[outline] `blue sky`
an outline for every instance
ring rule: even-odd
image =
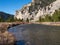
[[[15,14],[15,11],[22,8],[25,4],[27,4],[31,2],[31,0],[0,0],[0,11],[1,11],[11,14]]]

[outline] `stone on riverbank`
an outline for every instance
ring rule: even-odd
[[[10,34],[7,30],[7,25],[1,24],[0,27],[0,45],[14,45],[15,39],[15,38],[11,32]]]

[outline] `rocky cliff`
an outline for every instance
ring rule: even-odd
[[[29,19],[31,21],[35,21],[39,20],[39,17],[42,16],[42,17],[48,14],[52,16],[52,13],[53,15],[56,9],[57,11],[60,7],[60,0],[32,0],[32,2],[26,5],[24,5],[24,6],[21,10],[17,10],[16,13],[15,18],[20,19],[26,20]]]

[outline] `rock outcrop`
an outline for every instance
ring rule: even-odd
[[[53,15],[56,9],[57,11],[60,7],[60,0],[32,0],[32,2],[24,6],[21,10],[17,10],[16,13],[15,18],[20,19],[27,20],[27,17],[31,22],[32,20],[35,21],[39,20],[40,15],[41,16],[44,16],[48,14],[52,16],[52,13]]]

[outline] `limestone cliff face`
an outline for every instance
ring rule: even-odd
[[[48,14],[51,15],[56,11],[54,10],[58,10],[60,7],[60,0],[32,0],[32,2],[24,6],[21,10],[17,10],[16,13],[15,18],[20,19],[26,20],[28,18],[31,22],[31,20],[36,21],[38,20],[40,16],[43,16]]]

